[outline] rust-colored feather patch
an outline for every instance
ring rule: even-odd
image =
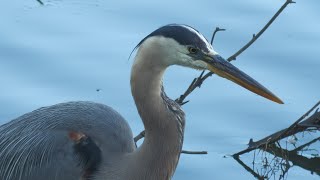
[[[78,142],[82,139],[86,137],[86,135],[80,132],[78,132],[70,131],[68,135],[71,140],[77,142]]]

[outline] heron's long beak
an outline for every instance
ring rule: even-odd
[[[283,101],[276,96],[266,88],[255,80],[246,74],[230,63],[224,59],[219,55],[215,54],[216,55],[205,55],[204,60],[207,64],[207,68],[212,72],[220,76],[230,80],[243,87],[251,91],[272,101],[276,102],[283,105]]]

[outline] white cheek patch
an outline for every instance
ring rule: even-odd
[[[207,63],[206,63],[202,60],[194,60],[191,56],[187,55],[188,53],[186,47],[180,46],[180,48],[178,48],[179,53],[175,53],[177,56],[174,58],[175,60],[174,64],[181,65],[187,67],[193,68],[195,69],[202,70],[207,69]]]
[[[195,60],[195,62],[194,60],[192,64],[194,65],[194,68],[203,70],[206,69],[207,69],[207,63],[203,62],[205,61],[199,60]]]
[[[180,45],[177,41],[173,39],[160,36],[153,36],[155,37],[150,37],[143,42],[140,46],[134,62],[133,64],[146,63],[142,61],[145,56],[151,57],[150,61],[162,61],[157,63],[161,65],[169,66],[174,65],[179,65],[196,69],[201,70],[207,69],[207,65],[204,61],[200,60],[195,60],[187,54],[189,53],[187,47],[183,45]],[[218,54],[211,48],[208,52],[213,55]]]

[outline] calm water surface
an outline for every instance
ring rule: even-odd
[[[228,30],[216,36],[214,47],[223,57],[228,57],[249,40],[252,36],[274,13],[284,1],[229,0],[225,1],[171,1],[167,0],[157,1],[140,0],[136,1],[112,1],[94,0],[90,1],[72,0],[44,0],[45,6],[41,6],[34,0],[12,0],[0,2],[0,123],[4,123],[20,115],[40,107],[73,100],[86,100],[99,102],[110,105],[118,111],[127,119],[135,134],[139,133],[143,128],[130,93],[129,78],[132,59],[128,60],[128,56],[135,45],[146,35],[160,26],[170,23],[181,23],[188,24],[198,29],[209,39],[214,28],[218,26]],[[286,105],[278,105],[253,94],[222,78],[212,77],[188,98],[191,102],[183,107],[187,115],[184,149],[191,150],[207,150],[209,155],[182,155],[174,179],[240,179],[245,180],[254,178],[231,158],[223,158],[223,156],[244,149],[250,138],[258,139],[287,126],[309,109],[320,97],[319,69],[320,71],[320,40],[320,0],[301,1],[297,0],[297,4],[290,5],[271,27],[253,46],[240,56],[234,64],[270,89],[284,101]],[[200,72],[179,67],[171,67],[165,77],[165,87],[170,97],[176,98],[184,91],[190,82]],[[288,179],[319,179],[319,177],[297,167],[289,170]],[[102,89],[98,93],[95,89]]]

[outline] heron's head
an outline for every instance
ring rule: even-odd
[[[171,24],[159,28],[143,39],[137,46],[143,49],[153,56],[158,58],[152,58],[158,60],[160,59],[165,66],[175,65],[179,65],[201,70],[208,70],[237,84],[261,96],[278,103],[283,104],[281,100],[271,92],[252,78],[224,59],[217,53],[203,35],[193,28],[187,25]]]

